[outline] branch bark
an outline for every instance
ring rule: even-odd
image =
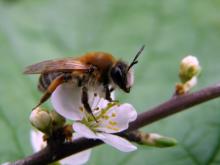
[[[191,107],[216,98],[220,96],[220,83],[203,89],[199,91],[190,94],[186,94],[182,96],[178,96],[174,97],[167,101],[157,106],[138,115],[137,119],[130,124],[129,128],[125,131],[118,134],[120,136],[125,136],[125,132],[126,133],[130,132],[157,121],[174,114],[187,109]],[[96,146],[102,144],[102,141],[98,140],[94,140],[82,138],[75,141],[63,144],[56,145],[52,146],[48,146],[42,150],[36,153],[21,160],[19,160],[12,164],[19,165],[31,165],[48,164],[55,161],[79,152]]]

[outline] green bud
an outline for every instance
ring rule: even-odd
[[[180,64],[179,76],[183,84],[184,83],[188,81],[193,77],[198,75],[200,73],[201,67],[200,67],[198,59],[195,57],[190,55],[186,57],[182,59],[182,60]]]
[[[48,133],[51,125],[51,118],[48,112],[46,111],[41,110],[41,108],[37,107],[39,108],[37,108],[32,111],[30,116],[29,119],[32,125],[39,130],[45,133]]]
[[[166,137],[162,136],[161,137],[155,138],[154,142],[155,144],[155,146],[160,147],[170,147],[174,146],[178,143],[176,139],[170,137]]]
[[[65,122],[66,122],[65,118],[55,111],[51,111],[50,114],[51,120],[52,118],[52,123],[53,129],[62,128],[60,127],[64,126]]]
[[[176,145],[177,144],[177,140],[173,138],[169,137],[162,136],[158,134],[154,133],[149,133],[147,137],[148,138],[143,139],[143,144],[152,146],[157,147],[162,147],[160,148],[167,147],[171,147]]]

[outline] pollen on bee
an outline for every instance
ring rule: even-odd
[[[83,107],[80,107],[79,109],[82,113],[84,111]]]

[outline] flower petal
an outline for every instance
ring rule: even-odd
[[[64,165],[79,165],[84,164],[89,160],[91,153],[91,149],[87,150],[86,150],[73,155],[65,158],[61,160],[60,161],[61,164]]]
[[[4,163],[0,164],[2,165],[10,165],[12,163],[10,162],[6,162]]]
[[[99,128],[98,126],[97,130],[100,131],[108,133],[113,133],[120,132],[127,129],[129,125],[129,122],[134,121],[137,117],[137,113],[133,106],[130,104],[125,103],[125,104],[120,105],[116,105],[109,109],[106,114],[107,118],[103,118],[99,123]]]
[[[133,151],[137,149],[138,148],[127,140],[123,138],[116,135],[109,134],[105,133],[98,133],[97,136],[98,134],[99,139],[105,142],[105,143],[110,145],[119,150],[123,152],[129,152]]]
[[[105,108],[109,102],[108,100],[104,99],[106,94],[106,90],[105,89],[102,85],[99,85],[88,89],[89,99],[89,101],[88,101],[92,109],[94,109],[98,107],[99,107],[99,109]],[[111,95],[110,95],[113,100],[115,99],[115,92],[111,92]],[[108,87],[111,88],[111,86]]]
[[[38,152],[39,151],[45,147],[46,147],[46,143],[47,142],[43,141],[43,133],[39,131],[35,130],[31,130],[30,133],[30,138],[32,146],[34,152]]]
[[[99,110],[100,110],[106,107],[107,107],[107,106],[109,102],[109,101],[102,98],[97,95],[98,96],[94,96],[93,101],[92,99],[90,106],[91,104],[91,108],[95,113],[97,108],[97,106]]]
[[[72,84],[68,83],[64,83],[57,87],[57,88],[53,93],[51,98],[52,104],[56,111],[63,116],[68,119],[75,120],[80,120],[83,118],[84,114],[81,110],[80,112],[80,107],[82,107],[81,100],[81,88],[77,87],[74,87]]]
[[[89,128],[85,125],[81,123],[77,122],[76,121],[73,125],[73,130],[78,134],[83,137],[85,137],[91,139],[96,139],[97,137],[97,135]]]
[[[105,97],[105,88],[104,90],[103,86],[97,86],[99,87],[90,88],[88,89],[89,99],[89,103],[91,107],[92,110],[97,109],[95,108],[99,107],[99,109],[105,108],[109,102],[108,100],[104,99]],[[114,96],[114,92],[113,93],[112,91],[111,96]]]
[[[91,149],[87,150],[86,150],[73,155],[65,158],[59,161],[62,165],[79,165],[84,164],[88,161],[91,154]],[[43,133],[39,131],[31,130],[30,134],[31,138],[31,142],[34,152],[37,152],[46,147],[46,142],[43,141]],[[75,133],[73,137],[75,138],[73,140],[77,139],[81,137],[83,137]]]
[[[89,150],[82,151],[78,153],[71,156],[65,158],[59,161],[60,164],[63,165],[80,165],[84,164],[89,160],[91,153],[92,150],[91,149],[87,149]],[[74,133],[72,139],[73,140],[75,140],[82,137],[82,135],[81,137],[78,133]]]

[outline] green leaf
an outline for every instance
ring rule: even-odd
[[[129,62],[133,57],[142,44],[146,44],[146,48],[135,68],[135,85],[129,95],[118,90],[117,94],[119,100],[132,103],[140,112],[169,99],[172,95],[175,84],[178,80],[178,70],[180,59],[189,54],[197,56],[201,63],[203,71],[198,85],[194,90],[219,82],[220,78],[219,73],[220,67],[219,63],[220,41],[220,2],[216,0],[191,0],[164,0],[155,1],[147,0],[125,1],[112,0],[106,1],[99,0],[85,1],[40,0],[36,1],[20,0],[7,2],[0,0],[0,99],[0,163],[19,159],[32,153],[29,137],[29,132],[31,128],[29,121],[29,115],[32,108],[40,98],[40,94],[37,90],[37,76],[23,76],[22,71],[25,66],[43,60],[82,54],[94,50],[102,50],[113,54],[117,57]],[[216,165],[220,163],[220,102],[216,100],[193,108],[187,111],[165,119],[144,128],[147,132],[157,132],[164,135],[176,138],[179,143],[176,147],[165,149],[139,147],[138,151],[131,153],[122,153],[105,145],[95,148],[88,164],[121,164],[178,165],[192,164],[199,165]]]

